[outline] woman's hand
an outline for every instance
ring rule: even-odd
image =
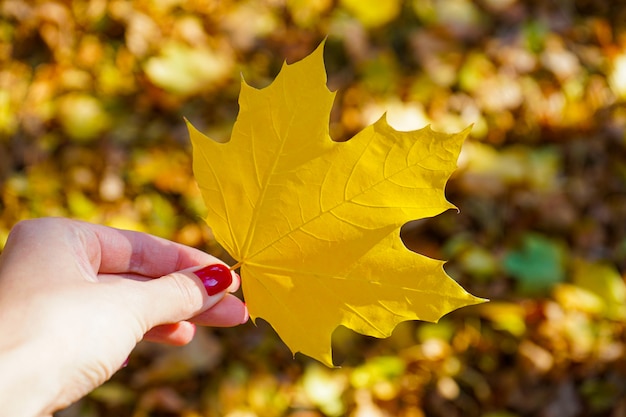
[[[186,344],[192,339],[196,324],[212,326],[232,326],[248,321],[246,306],[229,292],[236,291],[239,285],[239,277],[227,269],[221,261],[201,251],[146,234],[121,230],[60,218],[44,218],[19,222],[12,231],[0,259],[0,402],[3,412],[11,416],[36,416],[49,415],[79,399],[111,377],[122,365],[136,344],[143,339],[179,345]]]

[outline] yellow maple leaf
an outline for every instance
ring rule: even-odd
[[[219,143],[208,138],[188,123],[193,149],[194,173],[208,209],[207,221],[219,243],[236,259],[241,270],[243,293],[252,319],[261,318],[269,322],[293,353],[301,352],[332,367],[331,338],[336,326],[343,325],[365,335],[387,338],[399,322],[410,320],[435,321],[453,309],[484,301],[469,294],[444,272],[442,262],[412,252],[405,247],[399,236],[401,226],[411,220],[433,216],[453,207],[444,197],[444,186],[456,166],[456,160],[469,129],[457,134],[437,133],[428,128],[410,132],[395,131],[383,118],[346,142],[333,142],[329,135],[329,116],[335,94],[327,89],[322,44],[309,57],[290,65],[285,64],[272,84],[260,91],[243,82],[239,100],[240,111],[229,142]]]

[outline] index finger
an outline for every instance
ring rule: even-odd
[[[149,234],[87,223],[82,223],[90,229],[97,240],[100,254],[99,261],[97,267],[92,263],[94,270],[103,273],[132,273],[150,277],[158,277],[197,265],[223,263],[222,261],[202,251]]]
[[[7,261],[5,265],[30,265],[33,269],[46,270],[60,270],[70,265],[77,265],[94,278],[99,273],[122,274],[134,274],[153,278],[198,265],[224,263],[216,258],[199,250],[145,233],[119,229],[65,218],[39,218],[19,222],[12,230],[2,255],[12,261]]]

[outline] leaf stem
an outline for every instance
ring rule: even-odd
[[[237,262],[235,265],[234,265],[229,268],[232,271],[236,270],[236,269],[241,267],[242,266],[244,262],[242,261]]]

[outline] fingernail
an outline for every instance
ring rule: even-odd
[[[215,265],[210,265],[194,272],[201,280],[209,296],[215,295],[227,289],[232,284],[232,277],[231,272],[227,266],[220,264],[213,264]]]

